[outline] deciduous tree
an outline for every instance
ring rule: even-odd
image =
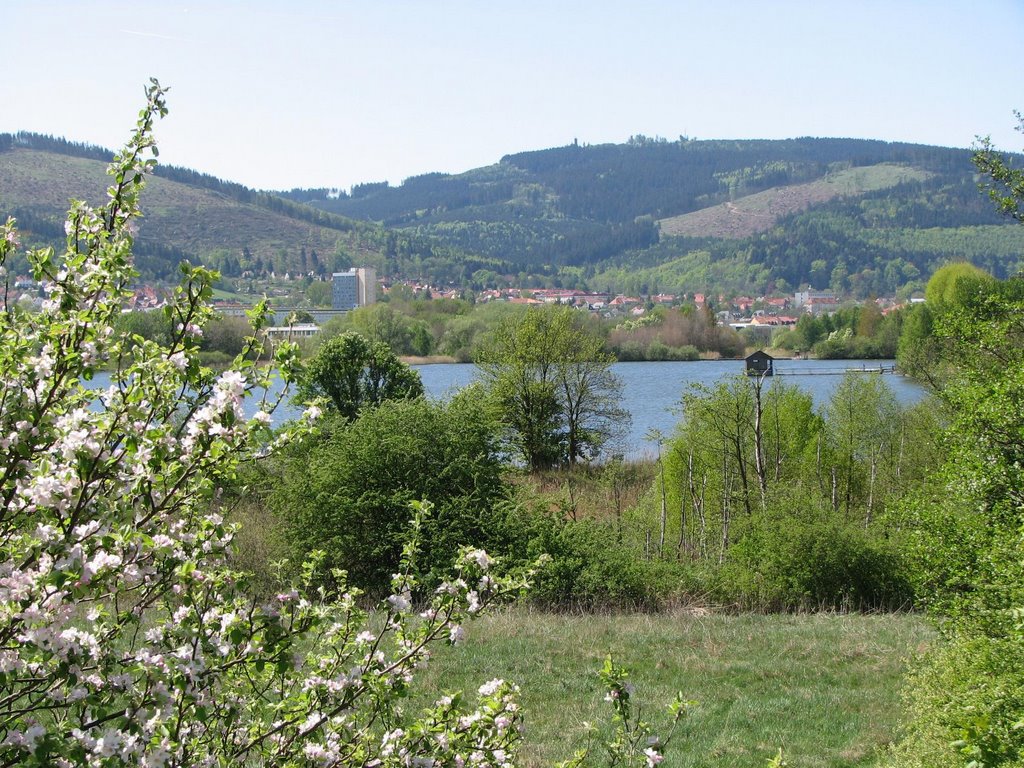
[[[614,358],[605,351],[602,339],[584,326],[570,308],[531,308],[501,321],[488,342],[478,350],[476,361],[487,385],[500,403],[516,447],[530,469],[540,469],[562,463],[572,464],[595,457],[607,443],[625,429],[629,416],[620,406],[621,384],[610,368]]]
[[[304,371],[299,388],[299,399],[306,402],[323,397],[344,419],[354,419],[362,408],[378,405],[387,400],[416,398],[423,395],[424,390],[418,373],[400,361],[384,342],[371,342],[355,332],[346,332],[323,343]]]
[[[995,149],[988,138],[984,138],[972,161],[980,172],[991,180],[986,187],[991,198],[1001,212],[1024,222],[1024,169],[1014,166],[1011,161]],[[1024,116],[1019,112],[1015,112],[1018,122],[1016,130],[1024,133]]]
[[[919,588],[939,618],[943,639],[914,671],[908,696],[912,711],[906,738],[898,752],[899,766],[962,765],[988,766],[1019,765],[1024,754],[1024,611],[1024,410],[1024,277],[1002,281],[966,276],[956,281],[955,301],[942,303],[935,315],[933,329],[950,370],[938,391],[951,409],[953,422],[946,438],[952,452],[932,491],[904,506],[905,523],[910,529],[908,545],[918,564]],[[1024,175],[985,141],[974,162],[996,185],[991,194],[1002,211],[1019,219],[1024,198]]]
[[[834,392],[827,408],[826,432],[835,462],[831,469],[833,487],[832,502],[835,510],[841,509],[847,518],[862,508],[867,522],[877,511],[891,475],[899,466],[900,435],[902,430],[902,413],[893,393],[878,376],[853,372],[846,375]]]

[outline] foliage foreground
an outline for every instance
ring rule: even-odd
[[[381,576],[383,602],[370,613],[342,570],[315,549],[301,568],[279,568],[274,594],[261,593],[228,559],[235,529],[221,517],[222,489],[247,465],[318,430],[318,403],[278,435],[267,429],[275,403],[264,398],[247,412],[243,401],[267,392],[272,369],[290,384],[298,372],[294,345],[277,346],[271,366],[261,359],[265,306],[252,312],[253,334],[227,371],[205,369],[199,358],[215,273],[183,264],[183,282],[167,310],[168,336],[150,341],[117,323],[133,276],[133,234],[144,177],[155,165],[152,124],[166,112],[163,91],[154,80],[129,145],[112,162],[108,202],[99,208],[72,203],[63,255],[46,248],[22,254],[14,220],[0,227],[0,269],[24,259],[48,296],[36,310],[5,302],[0,318],[0,766],[252,766],[483,767],[517,765],[524,721],[516,686],[496,675],[504,672],[535,687],[526,697],[557,750],[538,746],[530,761],[578,749],[562,768],[593,763],[654,768],[671,754],[674,764],[759,765],[783,747],[802,765],[859,765],[893,737],[896,686],[907,652],[929,636],[917,619],[901,616],[655,617],[633,614],[600,619],[502,614],[483,627],[482,644],[443,658],[432,678],[423,673],[437,647],[462,641],[464,621],[524,589],[532,573],[507,573],[482,549],[456,548],[449,574],[431,565],[429,589],[422,580],[421,542],[444,508],[415,502],[399,554]],[[914,716],[897,757],[901,765],[1020,765],[1022,724],[1021,501],[1024,279],[992,283],[964,280],[935,319],[937,345],[957,364],[942,394],[957,433],[946,468],[902,513],[919,588],[944,621],[940,651],[916,672],[908,697]],[[725,529],[741,504],[745,516],[769,509],[769,456],[775,455],[774,476],[785,475],[787,447],[769,431],[755,433],[754,471],[725,466],[723,491],[697,478],[700,438],[686,452],[686,480],[700,522],[705,501],[719,493]],[[854,440],[866,423],[851,409],[849,440],[838,440],[828,506],[871,523],[886,488],[891,441],[859,446]],[[579,392],[614,392],[598,369],[557,386],[529,379],[525,391],[539,396],[541,446],[553,447],[554,404],[575,402],[574,416],[611,414],[606,396],[580,401]],[[600,418],[565,439],[569,464],[602,442]],[[712,550],[710,529],[699,522],[695,537],[680,520],[679,549]],[[592,729],[591,698],[611,704],[611,723]],[[654,709],[668,709],[667,730],[643,708],[638,691],[648,691]],[[110,370],[111,386],[99,393],[87,385],[100,367]],[[666,548],[667,493],[662,492],[658,552]],[[476,689],[476,695],[418,693],[417,682],[426,690]],[[613,657],[639,669],[635,688]],[[679,685],[707,705],[701,709],[672,691]],[[868,474],[855,472],[858,453],[867,458]]]
[[[144,177],[155,164],[152,123],[166,112],[163,91],[154,80],[131,141],[112,163],[108,203],[97,210],[74,202],[67,221],[67,251],[58,258],[50,248],[24,254],[36,280],[45,284],[49,296],[37,313],[9,304],[0,316],[0,671],[0,766],[160,766],[505,765],[515,760],[520,715],[513,685],[494,678],[471,700],[450,696],[432,703],[420,717],[403,717],[398,705],[434,643],[461,639],[461,621],[523,585],[522,579],[499,576],[483,550],[462,550],[449,577],[425,595],[414,576],[419,526],[430,510],[420,506],[390,589],[371,626],[340,571],[331,575],[338,592],[310,589],[319,568],[315,555],[295,582],[264,602],[249,598],[244,575],[230,570],[224,558],[234,532],[217,511],[216,489],[243,463],[310,429],[317,410],[276,438],[267,429],[273,404],[264,400],[251,418],[242,408],[246,395],[267,390],[268,368],[258,365],[260,313],[248,348],[219,375],[199,365],[199,339],[212,312],[206,304],[214,273],[184,265],[184,281],[167,313],[174,331],[166,345],[113,331],[132,278],[132,234]],[[10,219],[0,230],[0,266],[19,252],[19,233]],[[294,347],[280,346],[274,364],[287,381],[294,373]],[[112,385],[99,395],[86,386],[99,366],[110,368]]]

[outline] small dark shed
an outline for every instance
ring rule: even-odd
[[[762,350],[758,350],[745,358],[746,366],[746,374],[750,376],[769,376],[773,375],[773,358]]]

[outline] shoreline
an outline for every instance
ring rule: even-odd
[[[399,360],[405,364],[411,366],[439,365],[450,364],[472,364],[472,361],[460,361],[456,357],[444,355],[431,355],[427,356],[399,356]],[[708,362],[731,361],[744,361],[746,356],[730,357],[703,355],[696,359],[683,361],[675,360],[615,360],[614,363],[655,362]],[[776,360],[818,360],[819,358],[811,356],[796,356],[791,353],[785,354],[768,353]],[[863,359],[861,358],[836,358],[840,359]]]

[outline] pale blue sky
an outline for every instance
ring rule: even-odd
[[[428,171],[458,172],[496,162],[503,154],[579,142],[623,142],[632,134],[709,138],[861,137],[967,147],[978,134],[990,134],[1000,149],[1024,149],[1024,136],[1014,131],[1013,109],[1024,109],[1019,53],[1024,36],[1024,0],[713,1],[399,0],[282,1],[2,0],[1,15],[0,132],[29,130],[117,148],[129,133],[150,75],[169,87],[170,116],[157,128],[162,160],[258,188],[341,187],[371,180],[397,182]]]

